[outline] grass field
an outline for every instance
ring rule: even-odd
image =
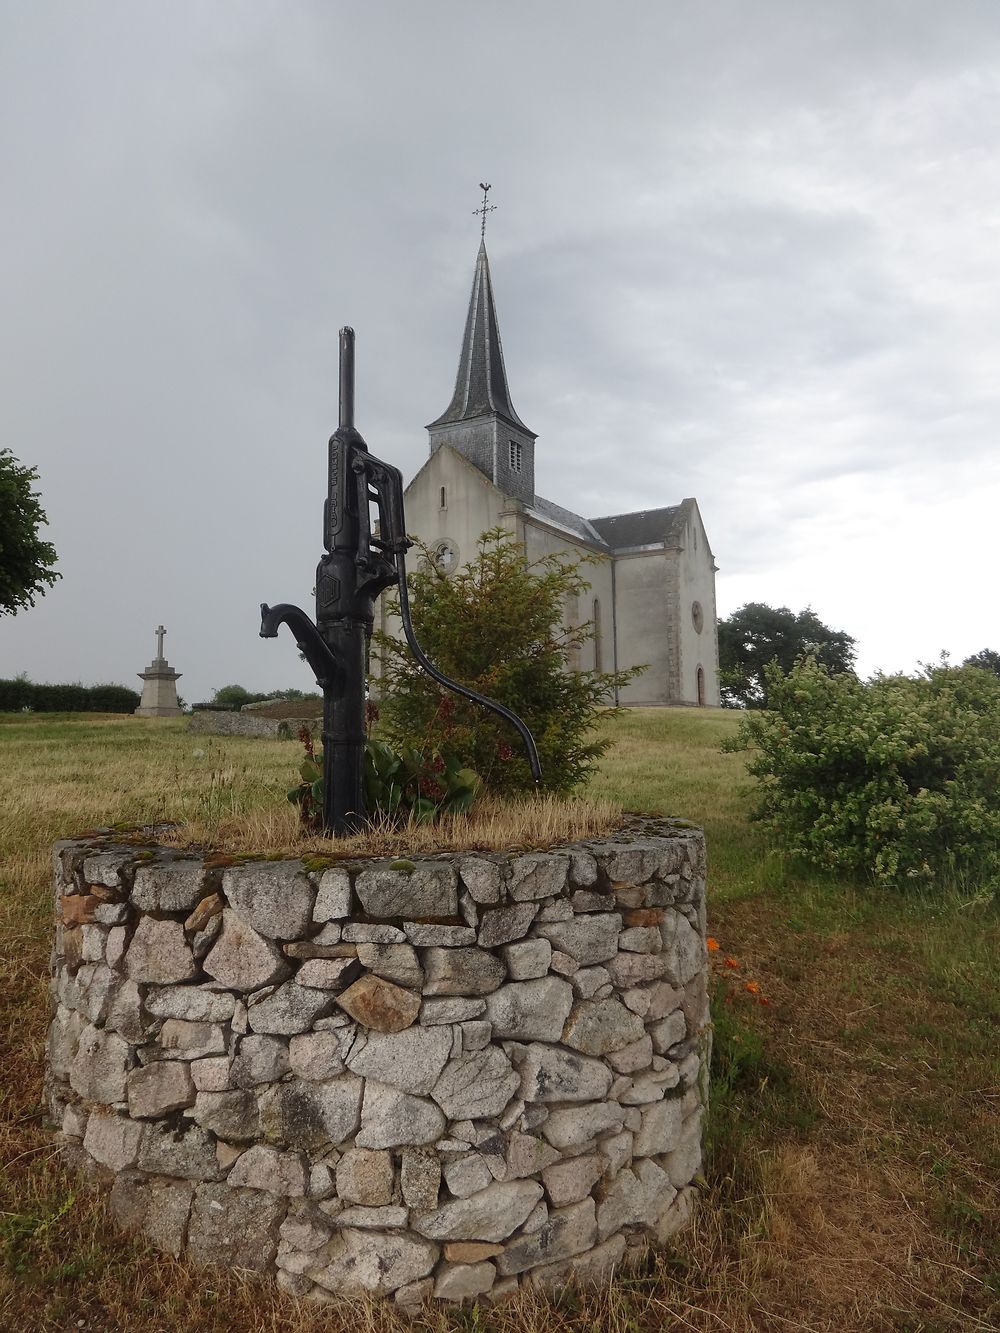
[[[671,1251],[602,1293],[565,1295],[552,1304],[526,1297],[505,1307],[429,1313],[411,1325],[378,1305],[302,1306],[238,1274],[189,1270],[113,1232],[100,1202],[63,1169],[42,1121],[41,1085],[51,913],[49,844],[82,829],[118,821],[192,819],[215,825],[280,809],[298,757],[297,743],[189,736],[183,722],[128,718],[0,715],[0,910],[2,998],[0,1077],[0,1330],[85,1330],[89,1333],[338,1333],[415,1328],[444,1333],[645,1333],[654,1330],[890,1330],[919,1333],[1000,1328],[1000,1245],[998,1241],[1000,926],[995,898],[897,895],[831,882],[783,862],[752,827],[741,758],[717,748],[736,720],[726,712],[647,710],[608,723],[613,742],[591,794],[632,809],[679,815],[705,826],[710,860],[710,930],[719,942],[714,1010],[716,1040],[707,1178],[697,1224]]]

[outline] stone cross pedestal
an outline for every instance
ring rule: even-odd
[[[175,681],[182,675],[174,671],[163,656],[163,639],[166,632],[161,624],[156,630],[157,644],[156,655],[144,673],[138,673],[144,683],[140,704],[134,714],[142,716],[179,716],[182,711],[178,704]]]

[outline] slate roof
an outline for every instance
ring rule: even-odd
[[[609,549],[606,542],[590,521],[536,494],[532,505],[527,511],[545,521],[568,530],[581,539],[602,549]]]
[[[679,546],[690,508],[694,505],[694,500],[686,499],[677,505],[657,509],[591,519],[590,523],[600,536],[604,543],[613,550],[618,550],[651,545]]]
[[[428,428],[480,418],[495,413],[530,436],[536,438],[516,414],[510,399],[486,248],[483,242],[478,253],[453,397],[445,413],[429,424]]]
[[[689,512],[696,502],[687,498],[678,505],[620,515],[614,515],[589,520],[536,494],[533,506],[528,507],[528,512],[544,521],[567,530],[579,538],[603,550],[611,552],[655,545],[680,546]]]

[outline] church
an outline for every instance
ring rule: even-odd
[[[428,426],[430,457],[404,491],[407,531],[430,547],[443,572],[455,570],[474,555],[480,534],[500,526],[523,544],[529,562],[555,552],[599,558],[585,570],[591,588],[566,610],[568,625],[593,621],[593,637],[580,651],[574,667],[610,672],[645,664],[647,669],[620,690],[618,702],[627,706],[720,704],[714,560],[696,500],[689,498],[671,506],[587,519],[535,493],[535,436],[512,407],[484,238],[477,256],[454,393],[447,409]],[[381,627],[392,632],[384,604],[381,598]]]

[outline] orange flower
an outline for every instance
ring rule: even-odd
[[[745,983],[745,989],[752,994],[758,994],[760,989],[759,984],[755,981],[752,980]]]
[[[761,1005],[768,1006],[770,1003],[769,999],[765,996],[759,996],[759,1002]]]
[[[707,937],[706,943],[708,951],[715,952],[719,950],[720,946],[718,940],[713,937]]]
[[[739,961],[733,957],[726,957],[724,961],[727,968],[735,969],[739,967]]]

